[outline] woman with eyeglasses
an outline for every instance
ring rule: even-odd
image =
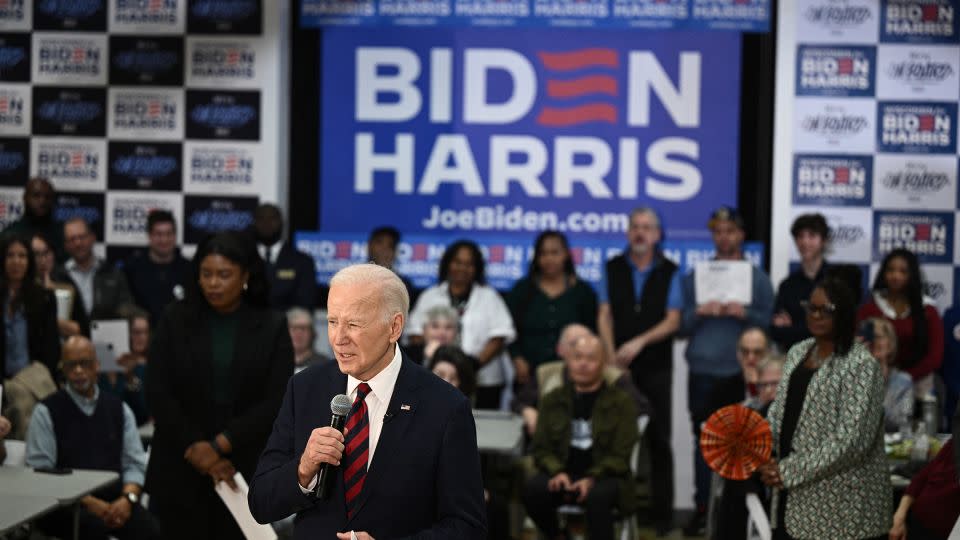
[[[932,299],[923,295],[923,278],[916,255],[905,249],[895,249],[884,258],[874,282],[872,299],[859,309],[857,316],[858,322],[873,317],[883,317],[892,323],[896,332],[898,348],[893,366],[910,374],[913,380],[915,394],[918,398],[933,391],[933,373],[940,368],[943,358],[944,338],[942,321]]]
[[[48,238],[43,233],[34,233],[31,239],[31,245],[36,266],[37,280],[42,286],[54,293],[54,297],[58,299],[58,304],[65,303],[67,308],[61,311],[58,306],[58,317],[57,322],[60,335],[65,338],[75,335],[90,336],[90,320],[83,303],[78,287],[68,273],[63,272],[56,281],[52,276],[55,266],[55,253]],[[68,318],[60,315],[70,314]]]
[[[773,434],[774,459],[760,468],[762,482],[774,490],[771,509],[774,538],[828,539],[832,540],[886,538],[892,512],[889,480],[883,438],[883,409],[884,385],[880,367],[865,347],[854,340],[856,302],[848,285],[842,281],[828,278],[817,285],[803,306],[812,337],[790,348],[777,394],[768,414]]]

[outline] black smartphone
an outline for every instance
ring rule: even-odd
[[[56,475],[65,475],[72,474],[72,469],[68,468],[48,467],[38,467],[33,469],[35,472],[40,473]]]

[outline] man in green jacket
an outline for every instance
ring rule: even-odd
[[[606,385],[604,378],[605,349],[598,337],[591,335],[577,341],[566,367],[572,382],[547,394],[542,400],[532,451],[539,472],[527,482],[524,492],[524,501],[528,514],[548,539],[565,538],[559,528],[555,509],[564,504],[575,503],[584,506],[591,540],[613,540],[613,508],[625,514],[634,511],[634,493],[628,459],[638,438],[637,414],[632,399],[622,390]]]

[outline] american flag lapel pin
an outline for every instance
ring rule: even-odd
[[[400,410],[403,411],[409,411],[411,410],[411,406],[408,404],[403,404],[400,406]]]

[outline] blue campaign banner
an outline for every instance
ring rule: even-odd
[[[405,29],[333,29],[323,32],[320,220],[319,229],[328,232],[362,231],[387,222],[407,234],[530,234],[551,228],[570,233],[610,235],[619,240],[626,229],[628,211],[643,204],[664,214],[667,235],[674,239],[707,238],[706,218],[720,204],[736,204],[741,36],[723,32],[641,32],[584,30],[560,34],[549,30]]]
[[[466,27],[513,27],[534,28],[538,27],[683,29],[769,32],[771,0],[300,0],[301,27],[316,28],[331,26],[401,26]]]
[[[328,284],[331,277],[339,270],[349,265],[367,262],[367,233],[333,233],[298,231],[294,239],[296,248],[314,258],[317,283]],[[486,276],[490,285],[502,291],[509,290],[517,280],[526,275],[533,256],[534,236],[519,236],[486,235],[472,238],[479,246],[484,256]],[[429,287],[437,282],[438,266],[444,251],[455,239],[447,235],[405,235],[399,244],[395,270],[401,275],[410,279],[417,288]],[[606,261],[622,252],[626,243],[625,238],[600,238],[590,235],[569,235],[568,239],[578,276],[596,288],[600,285]],[[711,259],[714,255],[714,244],[708,240],[668,240],[661,245],[664,253],[678,264],[684,274],[699,262]],[[759,243],[747,243],[744,247],[745,257],[757,266],[761,265],[764,256],[763,245]]]

